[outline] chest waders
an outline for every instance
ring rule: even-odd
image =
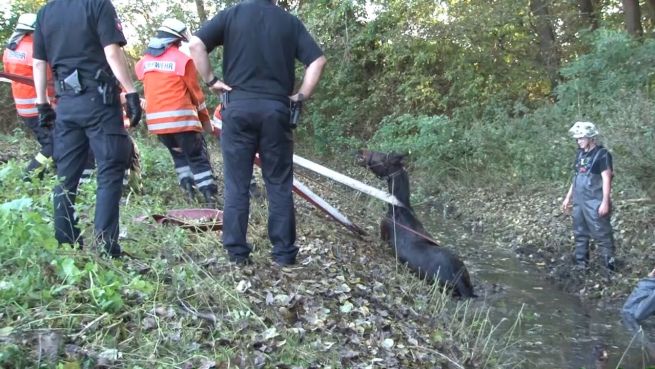
[[[650,316],[655,315],[655,277],[647,277],[640,280],[624,304],[622,311],[623,324],[634,334],[639,330],[639,325]]]
[[[576,264],[587,264],[589,259],[589,242],[591,237],[595,240],[600,251],[605,266],[612,271],[614,267],[614,245],[612,228],[610,223],[611,213],[603,217],[598,216],[598,210],[602,201],[603,194],[602,185],[602,175],[594,174],[590,171],[602,149],[598,149],[589,164],[584,166],[577,170],[573,180],[573,206],[572,213]],[[580,155],[575,164],[581,159]],[[579,169],[584,169],[584,173]]]

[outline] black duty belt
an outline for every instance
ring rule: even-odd
[[[85,90],[85,92],[90,90],[91,89],[95,90],[96,88],[100,86],[100,85],[97,80],[85,79],[80,81],[80,82]],[[67,85],[63,80],[60,80],[55,82],[55,86],[58,90],[59,91],[73,91],[73,88]]]
[[[281,95],[267,94],[259,92],[252,92],[240,90],[232,90],[227,93],[228,103],[231,101],[246,100],[255,99],[270,100],[274,100],[279,101],[283,103],[288,104],[290,100],[288,96]]]

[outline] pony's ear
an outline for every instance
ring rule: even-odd
[[[408,155],[407,153],[400,153],[393,151],[389,156],[391,162],[395,164],[405,165],[405,160]]]
[[[405,165],[407,160],[408,160],[408,155],[410,154],[404,153],[400,155],[402,156],[401,157],[400,161],[401,165]]]

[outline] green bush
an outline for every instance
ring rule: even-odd
[[[631,94],[637,91],[651,92],[655,82],[655,40],[647,39],[642,42],[636,40],[623,31],[599,30],[593,34],[592,45],[592,50],[587,54],[580,56],[561,69],[561,74],[566,81],[560,84],[556,91],[559,105],[575,114],[597,118],[601,117],[607,113],[608,105],[620,97],[630,99],[625,93]]]
[[[446,177],[485,182],[492,180],[503,182],[510,180],[522,182],[537,179],[553,181],[565,177],[569,166],[568,160],[572,155],[575,145],[567,145],[566,131],[568,122],[562,122],[557,110],[551,109],[520,118],[511,118],[498,115],[495,120],[486,122],[480,121],[462,123],[443,116],[419,116],[403,115],[387,117],[382,121],[380,129],[369,142],[369,147],[386,151],[396,150],[410,153],[413,160],[420,169],[434,177]]]
[[[358,103],[354,100],[342,105],[341,112],[332,100],[322,101],[312,116],[315,138],[322,153],[362,144],[357,138],[371,137],[366,144],[369,148],[387,151],[394,150],[410,153],[417,170],[432,178],[461,179],[482,183],[505,183],[520,184],[541,182],[561,184],[570,181],[571,163],[576,146],[566,132],[576,120],[590,120],[595,122],[604,134],[603,142],[614,154],[618,187],[655,195],[655,148],[652,144],[655,132],[655,105],[649,95],[655,81],[655,41],[649,39],[641,42],[632,39],[623,32],[600,30],[590,35],[591,52],[581,56],[562,68],[561,73],[565,80],[556,91],[557,102],[546,104],[539,108],[527,106],[520,100],[512,101],[511,94],[501,91],[485,99],[486,103],[463,104],[448,115],[437,115],[406,109],[396,112],[372,108],[381,104],[375,97],[380,92],[375,90]],[[387,111],[377,124],[363,121]],[[326,122],[319,112],[327,110],[332,111],[331,119]],[[344,121],[350,122],[344,130]]]

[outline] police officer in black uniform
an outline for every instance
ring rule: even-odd
[[[268,234],[273,246],[272,254],[274,262],[283,266],[295,263],[298,250],[296,244],[295,214],[292,193],[293,171],[292,165],[293,147],[292,126],[290,122],[290,103],[310,97],[319,81],[326,60],[321,50],[299,19],[277,6],[275,0],[246,0],[220,12],[200,29],[190,42],[191,55],[200,74],[212,91],[225,94],[221,143],[224,166],[225,197],[223,231],[223,243],[232,262],[249,263],[250,246],[246,241],[249,210],[249,189],[255,153],[259,152],[269,201]],[[223,82],[211,71],[208,54],[218,45],[224,45]],[[304,63],[306,69],[302,84],[297,93],[293,94],[295,78],[294,69],[295,58]]]
[[[74,205],[78,183],[87,159],[87,152],[92,149],[97,161],[97,188],[94,226],[96,245],[102,245],[104,252],[113,257],[119,257],[122,252],[117,241],[119,230],[119,203],[121,196],[124,171],[128,166],[131,145],[123,124],[120,97],[120,84],[127,91],[127,114],[133,127],[137,125],[141,116],[140,100],[133,84],[122,48],[126,43],[116,11],[110,0],[51,0],[38,11],[34,37],[33,70],[40,124],[44,126],[54,125],[54,158],[60,183],[54,188],[55,237],[61,243],[82,245]],[[50,65],[53,71],[58,99],[55,113],[46,97],[46,62]]]

